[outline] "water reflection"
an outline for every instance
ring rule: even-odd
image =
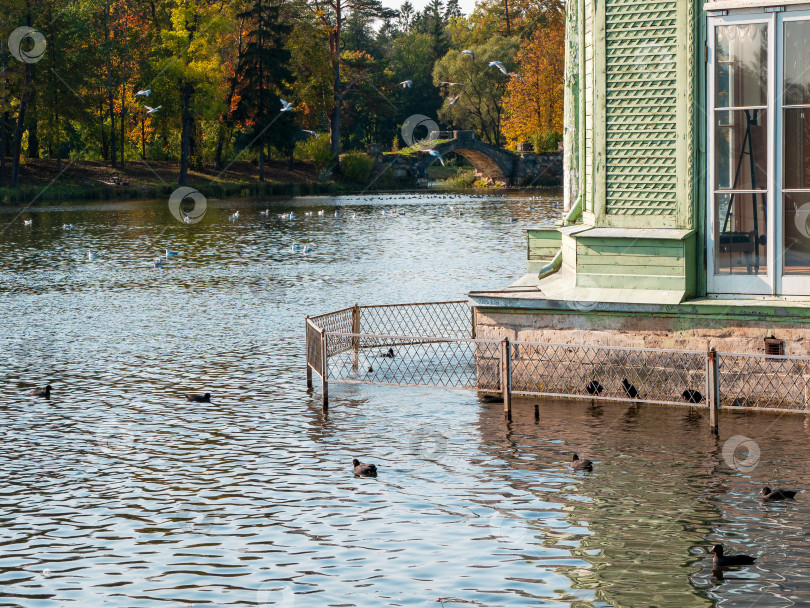
[[[0,237],[0,363],[4,450],[0,456],[0,603],[14,607],[206,605],[271,606],[452,606],[462,600],[484,606],[680,606],[734,605],[781,606],[808,602],[805,502],[764,505],[755,498],[762,485],[796,487],[802,477],[807,429],[794,418],[723,416],[720,441],[711,438],[703,411],[608,404],[542,404],[538,421],[531,403],[516,405],[514,421],[505,425],[499,404],[481,404],[472,393],[331,386],[332,408],[324,415],[317,394],[304,391],[302,316],[352,304],[458,299],[470,289],[503,286],[525,267],[524,228],[556,218],[560,200],[494,196],[400,195],[245,202],[211,200],[202,222],[189,226],[174,221],[163,202],[49,206],[32,210],[33,226],[13,225]],[[756,439],[763,453],[760,466],[748,474],[729,469],[721,454],[724,439],[739,434]],[[716,542],[760,557],[757,566],[713,578],[705,551]],[[380,467],[378,479],[355,479],[350,472],[354,456]],[[593,474],[573,473],[569,465],[572,450],[596,462]],[[28,389],[49,383],[55,388],[50,402],[23,396]],[[181,253],[156,270],[150,261],[167,248]],[[211,392],[213,403],[188,404],[185,392]],[[291,252],[292,241],[316,244],[308,256]],[[102,255],[91,263],[86,254],[89,247]],[[292,209],[301,221],[278,218]],[[316,211],[338,207],[340,216]]]

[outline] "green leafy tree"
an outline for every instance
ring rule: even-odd
[[[502,73],[498,68],[487,66],[491,61],[500,61],[510,73],[514,71],[515,60],[519,47],[519,39],[515,38],[494,37],[486,43],[470,47],[474,52],[474,59],[457,51],[449,51],[436,65],[433,72],[434,83],[448,81],[461,83],[460,92],[447,93],[448,99],[440,110],[439,115],[444,121],[462,129],[475,130],[484,141],[497,146],[502,144],[501,124],[503,113],[502,98],[506,91],[511,77]],[[449,98],[460,95],[457,102],[451,106]]]

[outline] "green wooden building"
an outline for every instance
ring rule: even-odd
[[[720,348],[760,352],[768,334],[784,339],[787,353],[810,354],[804,339],[810,320],[810,2],[791,0],[567,0],[565,176],[566,218],[557,226],[528,230],[529,275],[509,290],[472,292],[471,299],[482,315],[479,334],[502,334],[505,328],[535,339],[618,341],[635,345]]]

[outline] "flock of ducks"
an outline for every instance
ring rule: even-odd
[[[635,400],[641,398],[641,393],[627,378],[623,378],[621,384],[624,392],[628,398]],[[703,402],[704,396],[698,390],[692,389],[685,389],[681,395],[686,402],[695,404]],[[601,395],[604,390],[604,386],[595,378],[585,385],[585,392],[595,397]]]

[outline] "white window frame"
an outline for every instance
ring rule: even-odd
[[[775,30],[777,14],[745,14],[710,17],[707,32],[708,59],[707,68],[707,127],[708,145],[706,181],[707,270],[708,294],[719,294],[774,295],[776,291],[775,273],[775,207],[774,189],[775,185],[773,143],[775,139],[775,121],[770,108],[775,107],[775,78],[771,70],[776,50]],[[767,96],[768,106],[768,124],[767,137],[769,154],[767,163],[768,181],[766,191],[766,210],[767,238],[766,253],[767,275],[738,275],[716,274],[716,242],[715,207],[716,203],[715,180],[715,128],[714,124],[716,89],[716,27],[726,25],[759,24],[768,24],[769,75]]]
[[[778,234],[777,238],[779,247],[775,249],[777,257],[777,270],[776,293],[787,296],[806,295],[810,296],[810,276],[804,275],[785,275],[783,254],[784,248],[784,223],[783,184],[784,140],[782,136],[783,132],[784,112],[782,105],[784,88],[783,84],[784,74],[784,24],[793,21],[810,21],[810,10],[784,12],[778,16],[776,27],[777,31],[778,49],[775,66],[778,83],[775,109],[776,115],[775,123],[777,139],[775,175],[777,182],[775,192],[776,197],[775,202]]]

